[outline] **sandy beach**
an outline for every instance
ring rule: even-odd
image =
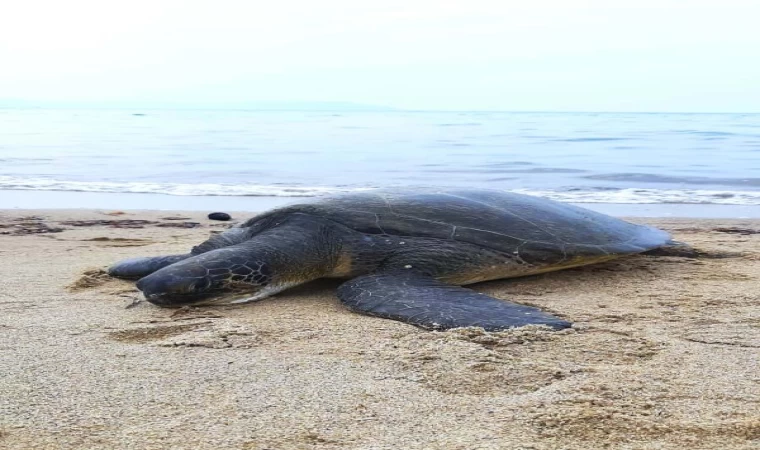
[[[227,224],[208,221],[201,212],[79,210],[0,210],[0,449],[166,448],[211,449],[684,449],[747,449],[760,447],[760,219],[634,219],[661,227],[706,252],[734,252],[732,257],[699,259],[641,256],[529,278],[475,285],[476,291],[540,307],[575,323],[574,328],[556,333],[533,327],[492,334],[474,328],[431,333],[402,323],[357,315],[342,308],[334,294],[338,281],[319,281],[254,304],[162,310],[139,299],[133,283],[111,279],[101,272],[108,264],[126,257],[184,252]],[[250,215],[234,213],[236,220]]]

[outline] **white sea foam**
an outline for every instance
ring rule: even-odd
[[[372,190],[368,187],[347,187],[241,184],[217,184],[205,183],[193,184],[171,183],[66,181],[49,179],[0,176],[0,190],[68,191],[73,192],[126,193],[160,194],[182,196],[257,196],[280,197],[311,197],[329,194]],[[567,190],[541,190],[517,189],[512,191],[533,195],[541,196],[561,201],[575,203],[656,204],[711,204],[734,205],[760,205],[760,191],[680,189],[639,189],[635,188],[615,189],[574,189]]]
[[[364,190],[368,188],[344,188],[338,187],[271,185],[243,184],[219,184],[203,183],[193,184],[171,183],[133,182],[68,181],[48,179],[31,179],[15,177],[0,176],[0,189],[5,190],[67,191],[74,192],[125,193],[159,194],[183,196],[263,196],[286,197],[310,197],[328,194]]]
[[[710,204],[733,205],[760,205],[760,191],[710,190],[686,189],[648,189],[626,188],[625,189],[553,191],[533,190],[513,190],[517,192],[541,196],[564,202],[579,203],[647,204]]]

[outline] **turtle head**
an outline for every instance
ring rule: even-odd
[[[332,223],[325,224],[307,215],[298,215],[273,224],[272,228],[261,232],[241,243],[239,237],[235,238],[236,244],[205,251],[169,264],[139,280],[137,286],[151,303],[162,306],[179,306],[188,304],[229,302],[238,303],[261,299],[286,289],[324,276],[333,270],[339,245],[331,233]],[[219,240],[213,244],[227,244],[230,240]]]
[[[183,260],[163,268],[139,280],[136,285],[148,301],[159,306],[179,306],[191,304],[214,302],[222,302],[226,299],[245,297],[249,298],[261,295],[274,280],[270,265],[266,261],[232,248],[222,248]]]

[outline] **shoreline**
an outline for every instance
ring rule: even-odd
[[[83,210],[94,209],[125,210],[198,211],[214,212],[223,210],[258,212],[313,197],[224,196],[181,196],[158,194],[74,192],[65,191],[0,190],[0,210],[34,210],[53,209],[58,210],[79,209]],[[572,203],[578,206],[618,217],[709,218],[739,219],[760,218],[760,205],[677,204],[626,204],[604,203]]]

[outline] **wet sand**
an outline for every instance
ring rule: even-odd
[[[760,447],[760,220],[639,219],[671,231],[675,237],[707,251],[741,252],[730,258],[685,258],[642,256],[518,280],[483,283],[475,290],[543,308],[576,323],[573,329],[554,333],[534,327],[490,334],[473,328],[433,333],[397,322],[357,315],[343,308],[334,295],[338,281],[316,282],[254,304],[166,310],[142,302],[130,307],[138,296],[132,283],[107,278],[100,270],[124,257],[184,252],[226,224],[208,221],[200,212],[132,211],[0,210],[0,448],[387,449],[695,449],[748,449]]]

